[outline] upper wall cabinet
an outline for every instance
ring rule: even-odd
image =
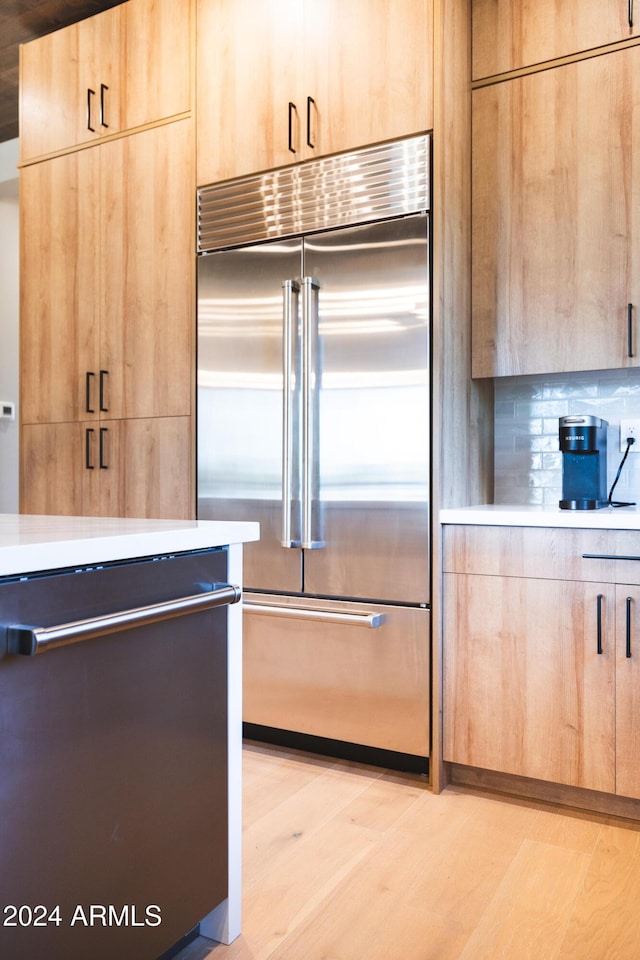
[[[476,89],[473,93],[472,266],[473,376],[484,377],[627,367],[640,365],[640,185],[636,157],[640,136],[640,46],[635,46]]]
[[[198,0],[197,13],[197,179],[200,186],[430,129],[432,125],[432,29],[430,0]]]
[[[473,29],[473,78],[477,79],[502,73],[627,39],[640,34],[640,0],[629,0],[516,0],[472,0]]]
[[[131,0],[121,5],[22,46],[20,66],[20,146],[22,163],[37,158],[185,112],[190,109],[190,43],[190,0]]]

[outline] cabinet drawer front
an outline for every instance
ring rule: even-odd
[[[532,577],[544,579],[578,580],[614,583],[640,584],[640,531],[626,530],[620,531],[606,530],[465,525],[446,527],[444,533],[444,570],[448,572],[473,573],[507,577]]]
[[[424,609],[244,594],[247,607],[243,619],[244,673],[244,721],[418,756],[429,756],[429,612]],[[384,621],[375,628],[347,621],[359,615],[383,615]],[[315,619],[313,615],[330,615],[334,620]],[[274,612],[268,615],[263,607],[275,605]],[[259,606],[249,613],[249,603]]]

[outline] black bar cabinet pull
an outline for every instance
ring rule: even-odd
[[[632,598],[627,596],[626,601],[626,658],[631,658],[632,655],[631,650],[631,620]]]
[[[109,86],[101,82],[100,91],[100,123],[102,127],[108,128],[109,124],[105,121],[105,92],[109,90]]]
[[[633,28],[633,0],[628,0],[628,24],[630,28]]]
[[[603,595],[599,594],[597,597],[597,654],[600,655],[603,653],[602,638],[602,607]]]
[[[633,304],[629,303],[627,306],[627,337],[628,341],[627,346],[627,354],[630,359],[634,356],[633,351]]]
[[[101,412],[108,412],[108,408],[105,403],[105,377],[107,377],[109,372],[108,370],[101,369],[99,372],[99,408]]]
[[[591,554],[587,553],[582,555],[583,559],[617,560],[628,561],[640,561],[640,555],[623,555],[601,554]]]
[[[91,396],[92,378],[96,375],[91,371],[86,371],[85,394],[85,409],[87,413],[94,413],[95,411],[91,404]]]
[[[315,104],[315,100],[311,96],[307,96],[307,115],[306,119],[307,129],[307,144],[310,148],[314,148],[315,146],[311,139],[311,106]]]
[[[105,438],[109,428],[101,427],[99,431],[99,465],[100,469],[108,469],[108,465],[105,460]]]
[[[296,110],[296,106],[294,102],[289,101],[288,106],[288,150],[295,154],[296,151],[293,145],[293,115]]]
[[[87,88],[87,129],[92,132],[95,132],[95,128],[91,124],[91,118],[92,98],[95,94],[94,90],[90,88]]]
[[[92,439],[91,435],[95,432],[93,428],[86,428],[85,433],[85,468],[89,470],[95,469],[91,462],[91,449]]]

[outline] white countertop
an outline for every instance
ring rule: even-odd
[[[640,511],[639,507],[604,508],[596,510],[562,510],[558,507],[548,506],[527,506],[487,504],[473,506],[440,510],[439,519],[442,524],[496,525],[517,526],[556,527],[632,530],[640,530]]]
[[[157,520],[0,514],[0,576],[12,575],[59,568],[81,566],[112,561],[153,556],[258,540],[260,524],[251,522]]]

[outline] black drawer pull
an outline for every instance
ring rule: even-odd
[[[315,101],[312,96],[307,96],[307,114],[306,118],[307,130],[307,144],[311,149],[315,148],[315,145],[311,138],[311,108],[313,104],[315,107]]]
[[[108,428],[102,426],[99,431],[99,466],[101,470],[108,469],[108,465],[105,459],[105,437],[108,432]]]
[[[294,154],[297,152],[293,144],[293,115],[296,111],[296,107],[295,103],[290,101],[288,104],[288,150]]]
[[[101,412],[108,412],[108,408],[105,401],[105,377],[107,377],[109,372],[108,370],[101,369],[99,379],[99,408]]]
[[[633,358],[634,355],[633,350],[633,304],[628,303],[627,308],[627,354],[628,358]]]
[[[94,413],[95,411],[92,406],[91,396],[92,388],[92,378],[96,375],[91,371],[86,371],[85,392],[85,411],[88,413]]]
[[[631,650],[631,621],[632,601],[632,597],[627,597],[626,600],[626,658],[631,658],[632,655]]]
[[[87,129],[91,132],[95,132],[95,129],[92,125],[91,111],[92,109],[92,96],[95,96],[95,92],[92,88],[87,88]]]
[[[636,555],[617,555],[595,554],[582,554],[583,559],[617,560],[628,561],[640,561],[640,556]]]
[[[109,124],[106,121],[105,96],[105,92],[109,90],[109,87],[105,84],[101,82],[100,89],[100,125],[105,128],[109,128]]]
[[[94,428],[86,428],[85,433],[85,468],[92,471],[94,467],[91,461],[91,453],[92,435],[94,432]]]
[[[600,655],[603,653],[602,636],[602,607],[603,595],[599,594],[597,597],[597,654]]]

